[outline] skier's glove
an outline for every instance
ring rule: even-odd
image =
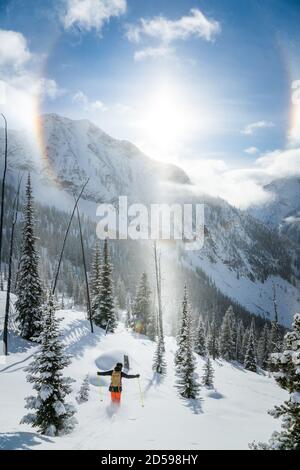
[[[137,373],[136,378],[140,378],[140,374],[138,374]]]

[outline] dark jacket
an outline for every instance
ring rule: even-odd
[[[130,379],[137,378],[140,376],[139,374],[133,375],[126,374],[125,372],[121,371],[121,379],[123,378]],[[97,375],[100,376],[112,376],[112,373],[116,370],[108,370],[110,371],[99,372],[98,370]],[[122,391],[122,383],[120,387],[112,387],[110,384],[109,391],[116,392]]]

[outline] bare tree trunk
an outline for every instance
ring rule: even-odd
[[[9,259],[8,272],[7,287],[6,298],[5,313],[3,333],[3,351],[4,355],[8,355],[8,327],[9,319],[10,297],[11,286],[12,270],[12,262],[14,247],[14,236],[15,228],[17,221],[19,205],[19,196],[21,183],[20,179],[18,186],[17,192],[13,207],[13,218],[12,222],[10,244]]]
[[[5,140],[4,161],[4,167],[2,183],[1,196],[1,205],[0,226],[0,275],[2,279],[2,248],[3,228],[4,206],[5,188],[5,184],[7,169],[8,149],[7,128],[7,121],[4,115],[5,114],[1,114],[4,120],[5,126]]]
[[[94,332],[92,316],[92,311],[90,298],[90,294],[88,278],[87,271],[86,260],[84,247],[82,229],[79,210],[77,204],[77,213],[79,228],[81,242],[82,254],[84,268],[85,276],[86,287],[87,301],[87,310],[90,323],[91,330],[92,334]]]
[[[163,329],[162,306],[161,291],[161,268],[160,257],[158,257],[157,250],[157,246],[155,241],[154,246],[154,258],[155,264],[156,284],[157,288],[158,308],[158,318],[159,336],[161,336],[162,340],[164,336]]]
[[[83,192],[89,181],[89,179],[88,179],[83,186],[75,202],[75,203],[69,222],[65,235],[62,248],[59,259],[56,273],[52,287],[52,293],[54,296],[56,288],[60,269],[61,264],[65,246],[68,235],[74,215],[76,209],[79,201],[83,193]]]

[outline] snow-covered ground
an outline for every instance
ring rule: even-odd
[[[28,425],[20,425],[20,420],[25,413],[24,397],[32,393],[31,385],[27,383],[24,369],[30,362],[36,348],[15,339],[12,346],[17,352],[11,353],[6,360],[0,356],[0,394],[1,404],[0,427],[0,449],[247,449],[248,443],[254,440],[267,440],[271,433],[281,425],[267,414],[267,410],[280,403],[286,396],[270,377],[245,371],[239,367],[219,360],[213,362],[215,373],[215,391],[201,387],[201,400],[188,402],[180,399],[174,386],[173,358],[176,347],[175,340],[169,336],[166,340],[167,377],[159,383],[152,374],[152,361],[155,344],[144,337],[128,331],[120,323],[116,333],[105,336],[102,330],[97,327],[94,334],[90,334],[88,322],[84,318],[84,313],[73,310],[64,310],[57,313],[60,317],[64,317],[62,324],[66,352],[72,355],[72,363],[65,372],[76,380],[71,399],[74,401],[86,373],[90,375],[90,392],[89,401],[78,406],[77,420],[78,424],[72,434],[58,438],[43,437]],[[123,380],[122,405],[118,409],[111,406],[108,390],[109,378],[96,376],[97,369],[109,369],[118,361],[123,361],[123,354],[128,354],[130,362],[130,373],[140,373],[145,406],[141,407],[141,399],[137,379]],[[203,360],[198,359],[198,375],[202,375]]]

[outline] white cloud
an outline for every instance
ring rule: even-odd
[[[108,109],[104,104],[102,101],[98,100],[94,101],[90,101],[87,95],[85,94],[81,91],[78,91],[73,95],[72,100],[73,102],[79,105],[86,111],[92,110],[96,111],[100,111],[103,112],[108,110]]]
[[[31,58],[31,54],[28,48],[27,42],[25,38],[21,33],[13,31],[0,29],[0,67],[6,66],[10,66],[17,69],[23,66]]]
[[[83,106],[86,106],[88,103],[88,98],[82,91],[78,91],[73,95],[72,100],[73,102]]]
[[[42,57],[30,51],[28,45],[26,38],[20,32],[0,30],[0,73],[4,95],[4,99],[1,106],[1,110],[6,116],[10,127],[21,128],[26,128],[31,131],[34,130],[37,105],[37,102],[46,97],[51,99],[55,99],[64,92],[58,85],[55,80],[45,77],[40,76],[41,61]]]
[[[243,151],[246,153],[250,155],[254,155],[258,153],[259,151],[259,149],[257,147],[253,146],[248,148],[247,148]]]
[[[247,168],[231,169],[221,160],[199,160],[186,162],[185,169],[196,186],[195,191],[201,193],[206,193],[215,196],[219,196],[235,206],[245,209],[251,205],[264,203],[269,200],[272,196],[269,192],[265,191],[264,186],[274,180],[285,177],[300,176],[300,148],[295,149],[279,150],[269,153],[257,159],[252,166]]]
[[[262,120],[247,125],[242,132],[243,134],[248,135],[252,135],[256,130],[261,129],[267,128],[271,128],[275,126],[273,122]]]
[[[143,37],[154,39],[158,39],[165,44],[168,44],[176,40],[185,40],[191,37],[197,37],[209,41],[213,40],[217,34],[221,31],[220,23],[215,20],[207,18],[199,9],[192,9],[189,15],[184,16],[177,20],[172,20],[168,19],[163,16],[158,16],[151,19],[147,19],[141,18],[139,24],[135,25],[128,25],[127,30],[127,38],[132,42],[139,43]]]
[[[160,47],[148,47],[144,49],[139,50],[134,53],[134,60],[137,61],[142,61],[149,58],[153,59],[157,59],[165,57],[171,56],[173,52],[173,48],[167,47],[162,46]]]
[[[125,13],[127,8],[127,4],[126,0],[66,0],[66,10],[62,19],[63,24],[66,29],[68,29],[76,25],[81,29],[89,31],[94,28],[99,31],[100,31],[105,23],[109,21],[111,17],[117,17]]]
[[[37,83],[37,92],[40,94],[53,100],[61,96],[65,93],[65,90],[59,87],[57,83],[54,79],[41,78]]]

